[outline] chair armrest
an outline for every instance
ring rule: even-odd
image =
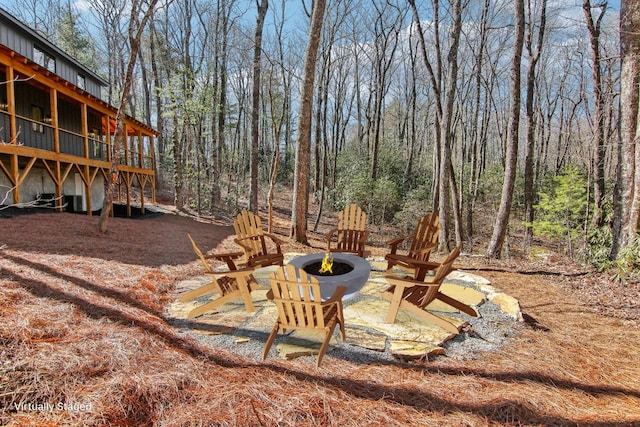
[[[333,294],[330,298],[322,302],[322,305],[329,305],[337,302],[341,302],[346,292],[346,287],[341,285],[336,288],[336,289]]]
[[[211,258],[221,260],[231,259],[235,259],[239,258],[244,254],[241,252],[231,252],[227,253],[215,253],[206,255],[205,258],[209,259]]]
[[[330,241],[334,234],[338,232],[338,228],[336,227],[327,232],[326,237],[325,235],[325,239],[328,243]]]
[[[421,255],[422,255],[433,250],[436,246],[436,244],[430,244],[422,248],[417,252]]]
[[[385,278],[390,284],[404,288],[408,287],[417,286],[441,286],[437,283],[433,283],[428,280],[417,280],[409,276],[405,276],[404,278],[400,278],[391,276],[386,276]]]
[[[251,248],[246,245],[241,242],[248,240],[262,240],[266,237],[270,238],[278,247],[286,242],[274,235],[269,233],[264,233],[261,235],[249,236],[242,238],[234,238],[234,242],[245,248],[249,249]]]
[[[405,240],[413,236],[409,235],[406,235],[393,239],[392,239],[386,242],[387,245],[391,246],[391,253],[395,255],[397,248],[397,246]]]
[[[219,253],[209,254],[205,255],[205,259],[214,259],[225,262],[229,268],[229,270],[238,270],[234,260],[239,258],[243,256],[243,252],[231,252],[229,253]]]
[[[213,275],[218,276],[226,276],[232,278],[247,276],[251,275],[254,271],[254,269],[250,268],[245,268],[238,270],[222,271],[218,272],[218,271],[212,273]]]
[[[249,237],[239,238],[235,238],[234,241],[237,244],[247,251],[251,252],[252,251],[252,247],[247,245],[244,243],[243,242],[247,240],[254,240],[257,238],[255,237],[251,236]]]
[[[414,259],[408,263],[412,265],[412,267],[416,269],[415,274],[415,278],[420,280],[424,280],[425,283],[430,283],[434,277],[427,278],[426,275],[428,271],[436,271],[440,268],[441,264],[436,262],[428,261],[423,261],[416,259]]]
[[[368,230],[362,230],[360,233],[358,240],[359,243],[365,243],[370,233],[370,231]]]
[[[269,237],[279,249],[281,245],[285,244],[286,243],[285,241],[270,233],[264,233],[264,236]]]
[[[441,264],[437,262],[431,261],[422,261],[418,259],[412,259],[410,262],[411,265],[417,268],[420,268],[430,270],[434,270],[438,268]]]

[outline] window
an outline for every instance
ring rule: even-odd
[[[44,116],[42,107],[34,105],[32,105],[32,117],[33,121],[32,124],[32,128],[33,132],[44,133],[44,128],[42,123],[39,123],[44,120]]]
[[[78,74],[77,77],[77,87],[83,90],[86,90],[86,80],[84,75]]]
[[[56,70],[56,65],[55,58],[48,54],[38,47],[34,45],[34,62],[42,66],[50,71],[55,72]]]

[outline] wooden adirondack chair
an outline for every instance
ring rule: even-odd
[[[304,270],[298,269],[294,265],[289,264],[270,274],[271,289],[267,294],[267,298],[275,302],[278,310],[278,318],[264,346],[262,358],[265,359],[279,330],[293,329],[324,332],[324,337],[317,358],[316,366],[320,366],[323,357],[336,325],[340,324],[340,338],[344,341],[345,335],[342,299],[347,289],[343,286],[339,286],[328,300],[322,301],[319,282],[317,278],[307,274]]]
[[[236,219],[233,224],[236,235],[235,242],[242,248],[245,257],[244,261],[248,267],[262,267],[272,265],[283,265],[284,257],[280,246],[285,242],[272,235],[263,231],[260,218],[251,212],[243,209]]]
[[[187,292],[179,298],[179,301],[184,302],[197,298],[208,293],[217,292],[219,297],[190,311],[186,317],[191,318],[196,317],[219,306],[236,299],[243,299],[247,311],[251,312],[255,311],[250,292],[258,288],[258,284],[253,275],[253,269],[237,269],[233,260],[242,256],[241,252],[234,253],[216,254],[209,256],[205,256],[190,234],[187,234],[190,240],[194,251],[201,261],[206,274],[211,278],[211,282],[208,284]],[[212,269],[208,261],[211,258],[219,259],[227,263],[229,270],[217,272]]]
[[[475,309],[442,293],[439,289],[445,278],[451,271],[455,270],[452,265],[460,253],[461,245],[457,245],[437,267],[434,271],[434,275],[429,276],[422,280],[417,280],[409,276],[402,278],[387,276],[386,279],[393,285],[382,294],[383,298],[391,301],[386,323],[394,323],[398,312],[402,308],[455,334],[459,332],[456,326],[444,319],[426,310],[427,305],[437,299],[473,317],[477,317],[478,313]]]
[[[429,259],[431,252],[436,246],[440,229],[440,222],[437,213],[428,213],[419,219],[414,234],[402,236],[391,240],[386,243],[390,246],[390,253],[384,256],[388,263],[387,273],[396,265],[410,270],[414,270],[414,278],[420,280],[424,278],[425,269],[424,268],[425,264]],[[398,246],[407,239],[412,241],[410,247],[405,255],[398,253]]]
[[[330,252],[343,252],[354,253],[361,257],[366,257],[365,243],[370,231],[366,230],[367,222],[367,216],[357,204],[351,204],[342,211],[338,213],[338,225],[327,233],[325,238],[327,242],[327,250]],[[332,243],[334,234],[336,237],[335,246],[332,248]]]

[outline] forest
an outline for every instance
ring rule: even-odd
[[[636,134],[638,60],[626,54],[639,48],[630,35],[640,22],[630,2],[521,0],[516,1],[314,0],[87,0],[80,2],[53,0],[10,0],[5,8],[110,81],[102,96],[115,106],[127,95],[128,113],[161,132],[156,145],[158,188],[170,196],[178,209],[189,208],[203,215],[246,204],[253,210],[272,206],[274,192],[293,192],[291,238],[304,243],[307,227],[314,228],[324,209],[337,210],[356,202],[368,212],[373,223],[406,227],[425,211],[438,211],[442,219],[441,246],[456,241],[496,259],[504,255],[509,234],[521,235],[525,252],[531,250],[536,235],[554,238],[572,258],[601,268],[636,269],[640,253],[637,237],[640,200],[633,140]],[[478,247],[478,215],[493,220],[482,247]],[[320,207],[316,218],[307,213],[310,199]],[[124,93],[127,79],[132,82],[130,93]],[[136,65],[129,70],[128,57]]]
[[[96,226],[96,216],[49,211],[25,212],[0,208],[0,425],[13,426],[449,426],[640,426],[640,238],[640,120],[640,0],[0,0],[0,6],[105,78],[104,100],[130,115],[160,132],[155,142],[157,212],[138,219],[110,216],[108,233]],[[265,359],[262,352],[279,310],[269,299],[268,268],[255,273],[260,286],[250,297],[258,310],[249,313],[240,297],[198,317],[186,318],[191,309],[216,298],[215,292],[184,304],[179,299],[211,283],[207,260],[239,251],[232,220],[243,207],[260,213],[263,227],[283,238],[288,258],[323,251],[339,210],[354,202],[368,214],[371,286],[345,303],[346,339],[332,342],[321,367],[307,349],[291,360],[277,350],[287,334],[279,336]],[[365,310],[386,327],[391,304],[386,301],[356,312],[356,303],[383,295],[397,279],[386,274],[387,241],[415,227],[417,217],[437,211],[441,224],[435,260],[445,259],[444,248],[463,245],[451,283],[461,283],[460,278],[474,276],[479,317],[450,312],[465,322],[430,354],[392,356],[391,346],[428,343],[419,329],[401,340],[383,336],[377,348],[361,347],[350,342],[373,330],[354,321]],[[439,328],[421,320],[403,305],[399,312],[411,324]],[[224,256],[210,266],[227,274],[254,274],[254,270],[226,271]],[[118,168],[118,130],[113,138],[111,166]],[[500,307],[506,300],[518,315],[509,317]]]

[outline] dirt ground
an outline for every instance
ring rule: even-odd
[[[223,348],[210,347],[165,320],[164,308],[176,298],[175,283],[201,273],[186,235],[190,232],[205,250],[234,250],[230,215],[207,221],[173,213],[148,215],[145,219],[110,218],[108,235],[97,232],[97,217],[49,212],[0,218],[0,425],[69,426],[106,425],[129,426],[273,426],[301,426],[422,425],[426,426],[543,425],[618,426],[640,425],[640,327],[640,291],[638,283],[615,284],[602,275],[593,274],[554,254],[538,261],[486,261],[483,256],[463,255],[455,265],[490,279],[493,285],[518,299],[527,319],[506,346],[463,361],[442,356],[427,360],[360,364],[326,355],[322,367],[316,368],[313,359],[253,361],[244,359]],[[333,219],[328,213],[317,233],[311,233],[310,247],[288,241],[284,251],[310,252],[322,249],[321,236]],[[277,215],[274,232],[286,240],[289,225],[286,214]],[[377,245],[372,251],[383,255],[385,248]]]

